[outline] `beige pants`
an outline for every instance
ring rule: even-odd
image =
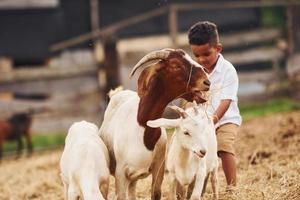
[[[236,138],[239,127],[238,125],[230,123],[227,123],[222,125],[216,129],[217,138],[218,146],[218,152],[221,151],[227,152],[232,154],[235,155],[234,145],[235,139]]]

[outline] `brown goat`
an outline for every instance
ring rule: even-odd
[[[128,90],[110,93],[111,98],[104,115],[104,119],[100,129],[100,135],[109,150],[111,174],[116,177],[116,192],[118,200],[123,200],[128,196],[129,199],[135,199],[135,189],[137,180],[145,177],[151,173],[152,175],[152,182],[151,193],[152,199],[160,199],[161,195],[161,185],[163,180],[164,170],[164,160],[167,138],[166,132],[162,133],[160,128],[151,128],[146,125],[147,121],[159,118],[161,117],[167,104],[177,98],[181,97],[189,101],[203,102],[206,100],[201,96],[201,92],[208,91],[210,84],[208,77],[202,66],[195,62],[184,51],[180,50],[164,49],[165,50],[155,51],[148,54],[139,61],[132,71],[131,77],[137,69],[143,68],[138,81],[138,93]]]
[[[0,159],[2,158],[2,154],[4,141],[9,141],[16,140],[17,142],[17,153],[18,157],[20,155],[23,148],[22,136],[25,136],[27,142],[28,152],[30,154],[32,153],[33,149],[32,141],[30,132],[30,128],[32,121],[32,117],[30,112],[25,112],[23,113],[18,113],[13,115],[12,117],[5,121],[4,120],[0,121]]]

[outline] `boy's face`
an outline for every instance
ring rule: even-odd
[[[218,58],[218,54],[222,51],[222,46],[220,43],[213,45],[206,43],[207,44],[199,45],[191,45],[191,49],[195,57],[197,62],[203,66],[209,73],[213,70]]]

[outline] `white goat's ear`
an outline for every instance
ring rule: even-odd
[[[186,113],[183,109],[177,106],[167,106],[178,113],[181,117],[185,119],[188,115]]]
[[[199,113],[197,108],[198,106],[195,100],[193,102],[193,108],[195,115],[198,115]]]
[[[198,106],[195,100],[193,100],[193,106],[196,107]]]
[[[179,126],[180,120],[182,119],[172,119],[158,118],[160,119],[152,120],[147,121],[147,126],[154,128],[162,127],[165,128],[173,128]]]

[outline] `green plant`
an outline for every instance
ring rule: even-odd
[[[287,98],[282,98],[280,99],[276,99],[272,100],[262,103],[242,105],[240,105],[240,108],[241,114],[244,120],[250,119],[256,117],[262,116],[273,113],[284,112],[300,109],[300,103]]]
[[[52,148],[56,147],[61,146],[64,144],[65,136],[67,135],[60,133],[51,133],[47,134],[33,134],[32,136],[32,140],[34,148],[35,149],[45,149]],[[17,147],[17,145],[16,141],[6,141],[4,144],[4,153],[8,152],[12,152],[16,151]],[[26,146],[26,142],[23,138],[23,142],[25,148]]]

